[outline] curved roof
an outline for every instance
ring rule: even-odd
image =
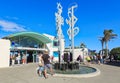
[[[51,41],[49,38],[41,34],[34,32],[17,32],[19,33],[12,34],[6,37],[3,38],[11,38],[19,36],[27,36],[42,42],[45,43],[50,43]]]

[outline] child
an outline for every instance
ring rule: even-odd
[[[39,57],[39,61],[38,65],[39,67],[37,71],[38,75],[42,77],[43,74],[44,76],[44,62],[42,58],[42,54],[39,54],[38,59]]]

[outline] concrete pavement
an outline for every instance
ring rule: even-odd
[[[20,65],[22,66],[17,66],[6,68],[1,68],[0,71],[0,83],[119,83],[120,81],[120,66],[108,65],[104,65],[92,64],[92,66],[97,67],[101,72],[101,74],[97,76],[88,78],[75,78],[69,77],[71,78],[65,77],[61,77],[51,76],[50,75],[48,79],[46,79],[42,77],[38,77],[37,73],[36,75],[36,70],[37,64],[33,63],[28,63],[30,64]]]

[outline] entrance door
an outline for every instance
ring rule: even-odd
[[[27,59],[28,64],[29,62],[33,62],[33,58],[32,54],[33,56],[33,51],[27,51],[28,56]]]

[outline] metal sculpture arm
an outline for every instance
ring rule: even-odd
[[[77,27],[74,28],[74,26],[78,19],[77,18],[74,14],[74,9],[75,7],[76,9],[77,5],[73,6],[72,7],[68,9],[68,19],[66,19],[66,22],[69,26],[69,30],[68,28],[67,33],[69,36],[70,41],[71,39],[71,35],[73,35],[73,37],[78,34],[79,30],[79,28]],[[72,32],[73,30],[73,34]]]
[[[57,7],[58,11],[59,12],[55,13],[56,19],[55,18],[56,22],[57,30],[57,35],[60,36],[60,34],[63,38],[62,28],[61,30],[61,25],[64,25],[64,18],[61,16],[62,12],[62,7],[60,3],[57,3]]]

